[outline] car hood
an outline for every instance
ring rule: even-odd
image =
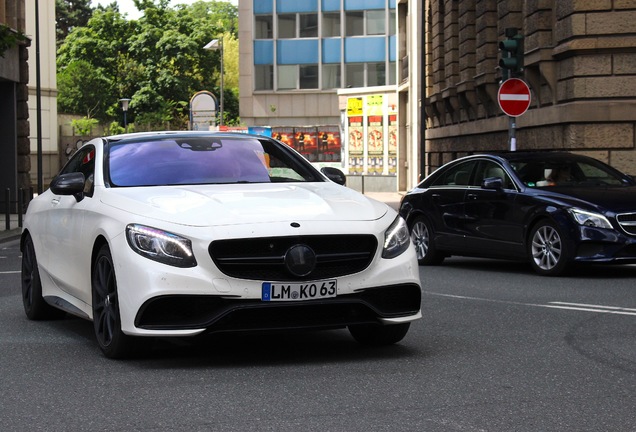
[[[244,184],[115,188],[106,189],[101,199],[103,203],[127,212],[159,220],[191,226],[210,226],[289,221],[368,221],[380,219],[389,211],[389,207],[385,204],[366,197],[351,189],[331,183],[292,184]]]
[[[636,212],[636,186],[609,186],[607,187],[595,186],[593,187],[552,187],[547,190],[542,190],[541,194],[567,203],[571,205],[580,206],[585,208],[590,207],[598,211],[619,213],[630,212]]]

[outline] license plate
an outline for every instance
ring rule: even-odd
[[[326,281],[321,281],[297,283],[271,282],[262,282],[262,301],[299,301],[315,299],[337,297],[337,280],[328,280]]]

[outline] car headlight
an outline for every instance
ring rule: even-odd
[[[395,257],[401,254],[410,247],[410,237],[407,225],[402,217],[398,217],[385,232],[385,239],[383,247],[382,256],[383,258],[390,259]]]
[[[600,214],[586,211],[579,209],[575,208],[571,208],[567,210],[572,216],[577,223],[584,226],[600,228],[612,229],[612,226],[606,217]]]
[[[191,241],[175,234],[154,228],[136,224],[129,224],[126,228],[126,235],[128,243],[133,250],[146,258],[166,264],[178,267],[193,267],[197,265],[192,249]]]

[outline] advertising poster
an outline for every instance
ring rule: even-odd
[[[389,175],[397,175],[397,132],[398,130],[397,113],[393,112],[389,112],[388,139],[388,157]]]
[[[367,96],[367,111],[368,115],[367,120],[367,156],[367,173],[370,175],[381,175],[384,171],[384,126],[383,103],[383,95]]]
[[[364,135],[363,112],[362,98],[349,98],[347,102],[347,145],[349,172],[351,174],[363,174],[364,166]]]
[[[300,152],[308,161],[313,162],[318,162],[317,147],[317,132],[315,128],[302,127],[304,128],[295,128],[296,150]]]
[[[338,126],[324,126],[318,128],[318,162],[341,162],[341,145],[340,132]]]
[[[295,133],[293,127],[274,127],[272,130],[272,137],[277,140],[282,142],[287,145],[295,149],[296,149]]]

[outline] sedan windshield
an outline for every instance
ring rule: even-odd
[[[279,146],[275,142],[249,137],[229,137],[195,136],[193,137],[174,137],[124,140],[111,144],[109,151],[108,166],[111,186],[147,186],[201,184],[254,183],[323,181],[311,166],[290,151]]]
[[[597,161],[590,159],[558,158],[554,159],[537,159],[533,158],[528,160],[516,159],[509,162],[521,180],[527,185],[531,187],[572,186],[620,186],[629,184],[628,180],[609,167]]]

